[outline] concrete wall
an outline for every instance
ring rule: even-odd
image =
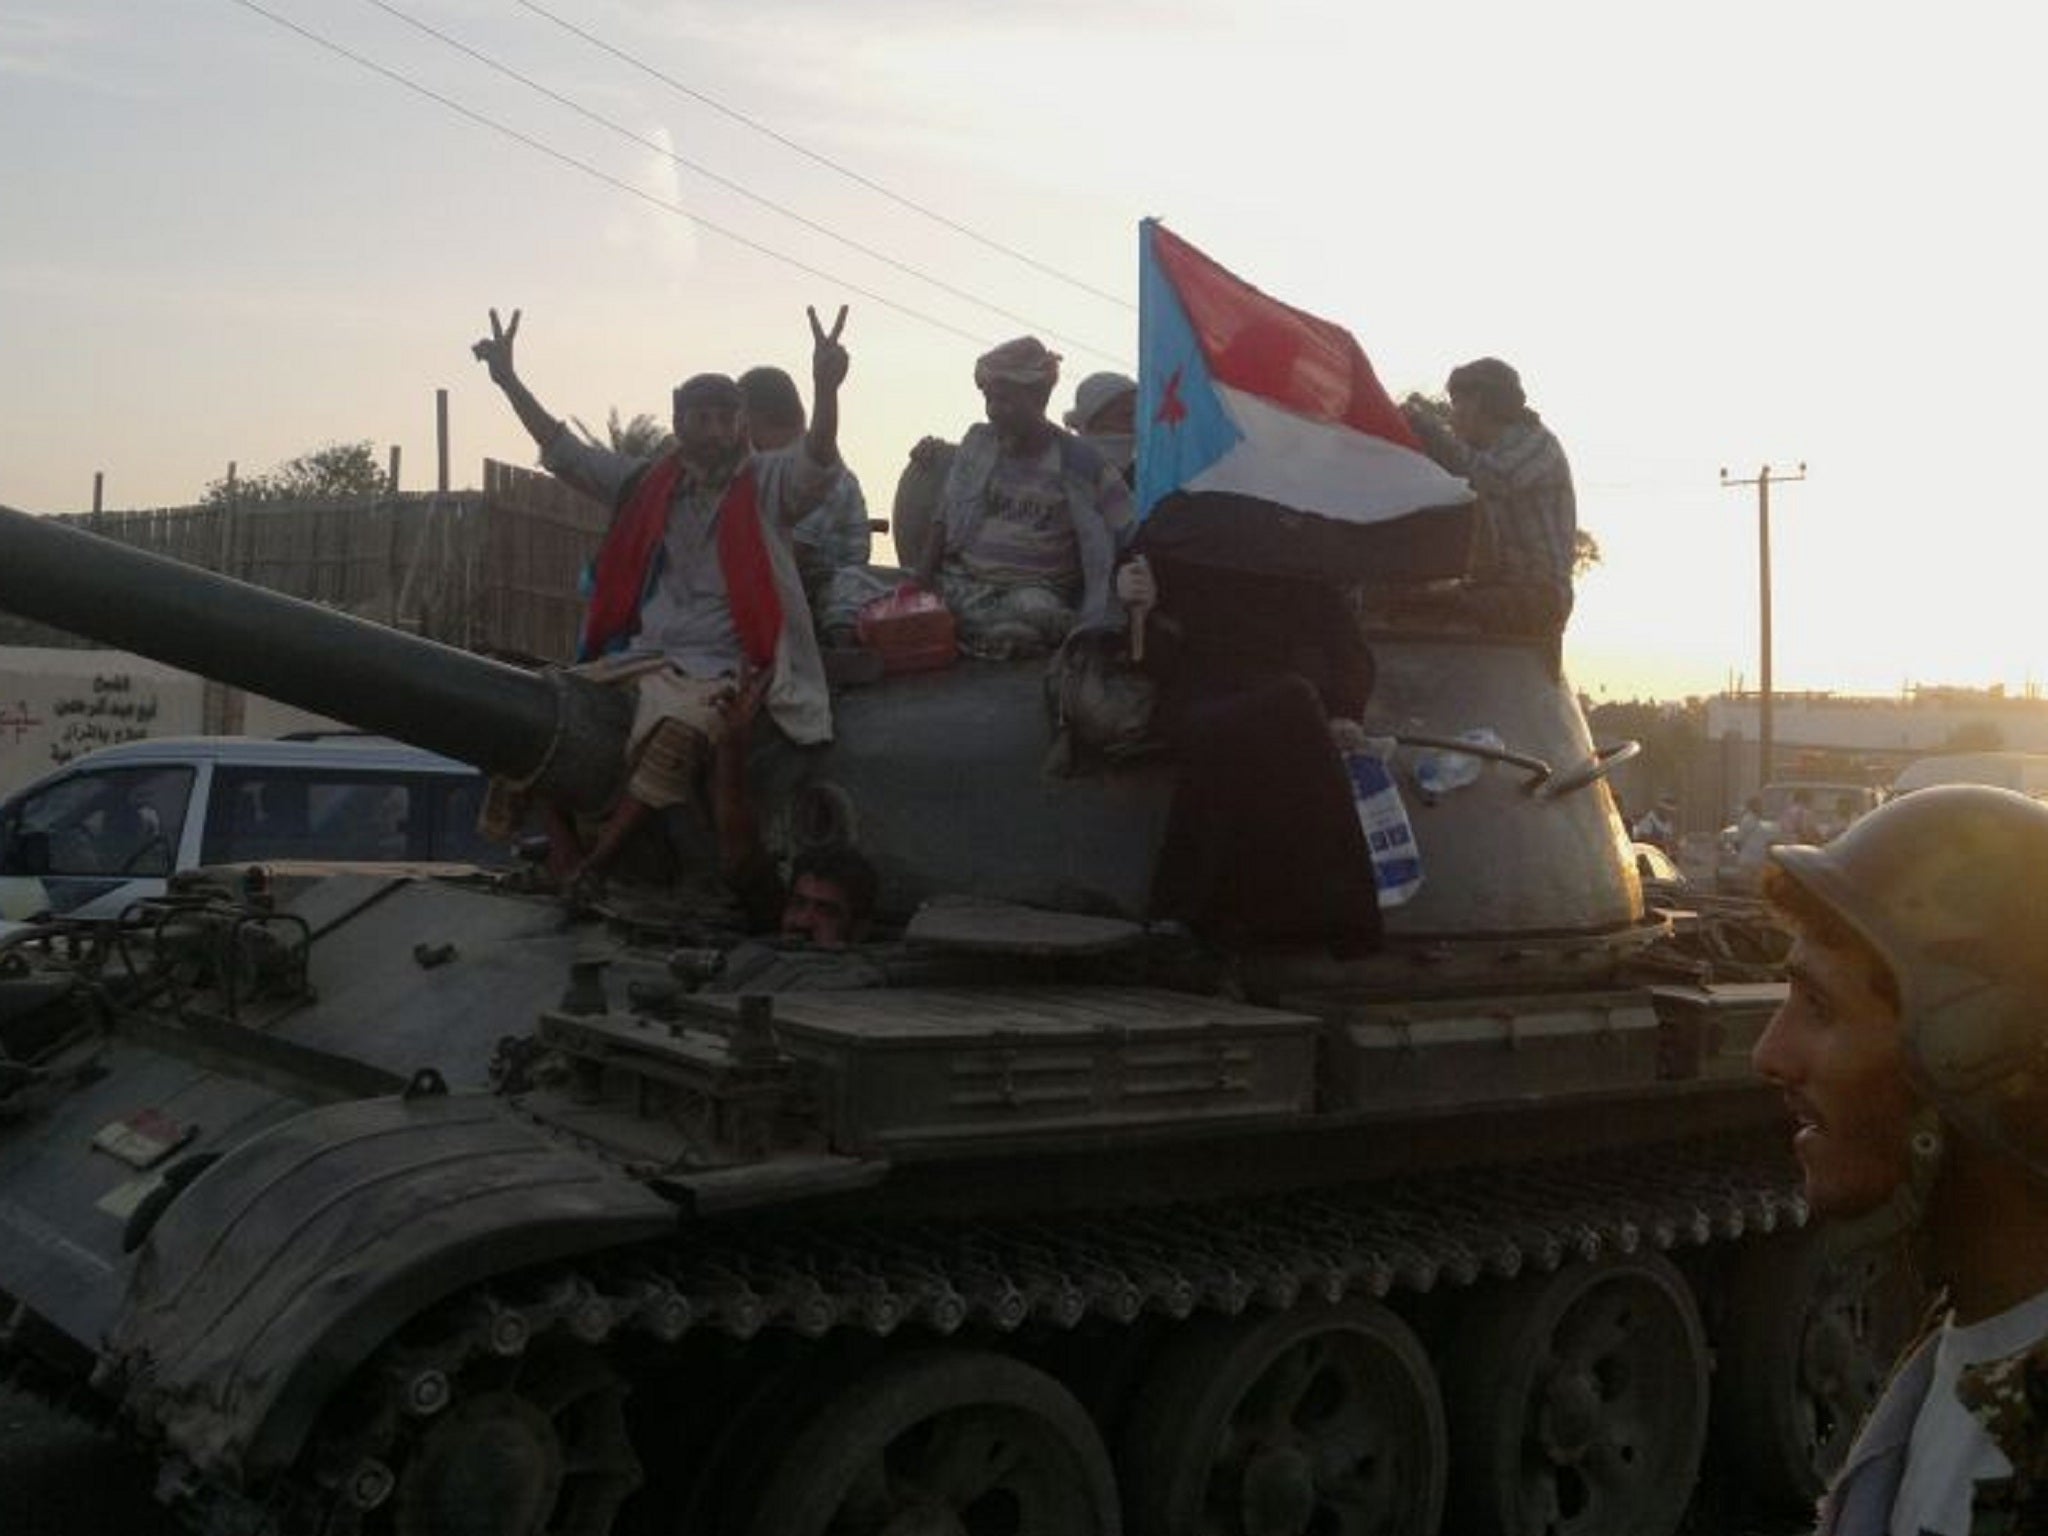
[[[249,695],[130,654],[110,650],[0,645],[0,798],[99,747],[136,740],[204,734],[237,734],[273,738],[295,732],[349,729],[340,724],[261,696]]]
[[[0,794],[6,794],[92,750],[125,741],[201,733],[205,726],[206,685],[198,678],[120,651],[0,646]]]
[[[1960,730],[1994,728],[2004,750],[2048,752],[2048,700],[1964,691],[1928,690],[1902,698],[1862,698],[1846,696],[1780,696],[1773,700],[1773,737],[1778,751],[1807,747],[1897,755],[1901,760],[1941,750]],[[1754,695],[1716,697],[1707,701],[1707,730],[1712,739],[1734,737],[1753,744],[1758,738],[1760,709]]]

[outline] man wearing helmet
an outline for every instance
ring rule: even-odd
[[[1793,1141],[1814,1213],[1845,1223],[1849,1242],[1912,1231],[1929,1278],[1944,1285],[1949,1309],[1939,1328],[1906,1358],[1864,1426],[1821,1510],[1822,1536],[2008,1536],[2048,1530],[2048,807],[2011,792],[1979,786],[1946,786],[1906,795],[1869,815],[1829,845],[1772,848],[1764,892],[1795,930],[1789,996],[1754,1049],[1755,1069],[1782,1089],[1798,1127]]]

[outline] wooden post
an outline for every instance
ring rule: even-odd
[[[401,455],[400,445],[394,444],[390,446],[387,488],[387,493],[394,496],[400,493],[400,477]]]
[[[401,576],[401,536],[404,513],[398,501],[400,482],[400,446],[394,443],[390,449],[389,476],[388,488],[391,499],[386,508],[389,522],[385,578],[387,606],[386,623],[395,629],[398,625]]]
[[[92,511],[96,516],[103,511],[103,495],[104,475],[103,471],[95,471],[93,483]]]
[[[236,501],[237,467],[235,460],[228,463],[225,481],[226,493],[220,511],[221,524],[219,553],[216,569],[222,574],[232,574],[231,568],[234,510]]]
[[[436,390],[438,469],[438,492],[445,494],[450,490],[450,455],[448,409],[448,391],[444,388]]]

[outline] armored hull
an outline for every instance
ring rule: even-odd
[[[585,1532],[1645,1532],[1677,1530],[1708,1451],[1767,1502],[1808,1496],[1876,1383],[1911,1301],[1882,1259],[1829,1255],[1812,1240],[1776,1101],[1750,1079],[1746,1056],[1780,989],[1704,962],[1683,918],[1645,908],[1595,743],[1542,648],[1466,636],[1377,635],[1380,680],[1367,730],[1391,739],[1425,880],[1365,959],[1213,954],[1143,917],[1171,776],[1160,762],[1053,780],[1038,666],[966,667],[841,696],[830,749],[761,758],[755,778],[778,841],[851,835],[878,863],[891,937],[846,956],[733,947],[710,910],[655,892],[584,915],[480,877],[273,870],[261,890],[232,875],[95,930],[53,930],[0,957],[0,1273],[12,1357],[41,1381],[77,1382],[165,1460],[164,1492],[204,1529]],[[1432,744],[1483,726],[1502,742],[1467,785],[1428,800],[1413,774]],[[487,767],[524,772],[555,730],[539,710],[492,735]],[[315,706],[349,717],[330,679]]]

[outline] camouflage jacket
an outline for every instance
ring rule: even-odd
[[[1967,1536],[2041,1536],[2048,1531],[2048,1339],[2019,1354],[1963,1369],[1956,1388],[1959,1398],[1985,1428],[2013,1468],[2011,1476],[1978,1482]],[[1887,1536],[1891,1507],[1900,1484],[1915,1419],[1931,1384],[1935,1340],[1930,1337],[1904,1361],[1863,1426],[1838,1479],[1821,1504],[1817,1536]]]
[[[1962,1371],[1956,1393],[2014,1468],[2011,1476],[1977,1483],[1970,1536],[2025,1536],[2029,1533],[2048,1533],[2048,1340],[2039,1341],[2028,1351]]]

